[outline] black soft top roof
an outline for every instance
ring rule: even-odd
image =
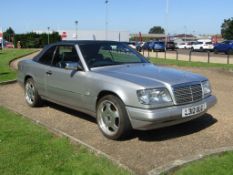
[[[61,41],[54,43],[46,45],[43,49],[38,55],[33,58],[34,61],[38,61],[41,55],[51,47],[59,45],[74,45],[76,44],[81,45],[90,44],[105,43],[120,43],[116,41],[112,41],[98,40],[64,40],[66,41]]]
[[[117,41],[112,41],[98,40],[65,40],[67,41],[62,41],[51,44],[51,45],[55,45],[68,44],[79,44],[77,45],[82,44],[88,44],[103,43],[117,43]]]

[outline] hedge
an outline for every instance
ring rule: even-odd
[[[48,44],[48,34],[45,33],[39,34],[32,32],[31,33],[21,34],[16,34],[14,37],[14,44],[17,49],[17,44],[20,40],[20,44],[21,48],[42,48],[46,45]],[[54,32],[50,34],[49,35],[49,42],[52,43],[56,42],[61,40],[61,38],[58,32]]]

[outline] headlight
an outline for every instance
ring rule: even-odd
[[[202,85],[204,97],[205,97],[211,94],[211,87],[209,81],[206,81],[202,82]]]
[[[153,88],[155,89],[150,89],[138,90],[137,93],[138,98],[140,103],[143,104],[148,105],[159,104],[170,103],[172,102],[172,98],[171,98],[170,94],[166,88]]]

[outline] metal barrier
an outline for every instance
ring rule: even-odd
[[[226,64],[233,64],[233,63],[231,60],[231,55],[229,54],[226,55],[226,57],[223,55],[219,54],[219,56],[209,51],[205,52],[198,52],[201,53],[207,53],[205,57],[205,54],[199,55],[201,54],[195,54],[198,53],[191,50],[187,51],[174,50],[174,52],[168,51],[166,51],[164,52],[164,59],[169,59],[169,57],[174,58],[177,60],[187,60],[187,56],[188,56],[188,61],[190,62],[194,62],[196,61],[201,62]],[[155,52],[146,50],[142,50],[142,54],[147,57],[162,58],[163,58],[163,57],[160,53],[162,53],[157,51]],[[174,54],[174,56],[171,56],[171,54]],[[183,57],[185,57],[186,55],[186,58]]]
[[[190,50],[189,53],[189,62],[191,62],[191,60],[192,50]]]

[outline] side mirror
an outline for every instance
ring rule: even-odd
[[[65,62],[65,67],[64,68],[68,70],[83,70],[82,66],[77,62]]]

